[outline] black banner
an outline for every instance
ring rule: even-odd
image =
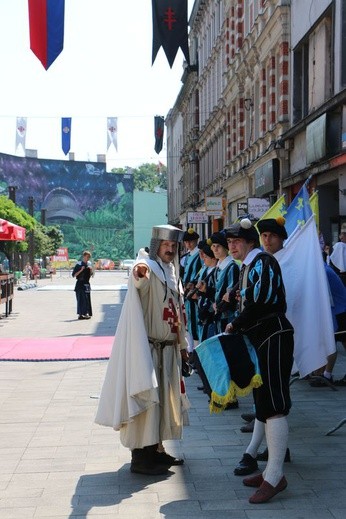
[[[154,117],[155,137],[155,146],[154,148],[156,153],[159,154],[162,149],[163,145],[164,127],[164,117],[162,116],[156,116]]]
[[[179,47],[180,47],[189,66],[190,62],[189,58],[188,37],[187,2],[187,0],[152,0],[153,36],[152,65],[162,44],[162,46],[170,66],[172,67]]]

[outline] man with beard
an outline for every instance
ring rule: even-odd
[[[182,393],[181,374],[182,359],[187,361],[186,342],[182,295],[178,283],[179,264],[178,257],[178,243],[184,233],[179,229],[169,225],[161,225],[153,228],[149,251],[141,250],[129,280],[128,291],[117,328],[116,336],[100,399],[96,422],[120,430],[120,439],[123,445],[132,450],[131,472],[153,475],[165,474],[171,465],[180,465],[184,462],[167,454],[163,449],[162,442],[181,438],[183,425],[186,421],[187,402]]]

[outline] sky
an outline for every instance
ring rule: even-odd
[[[95,161],[97,154],[107,154],[107,170],[117,167],[137,167],[145,162],[166,163],[166,145],[158,156],[154,150],[154,115],[165,115],[173,106],[182,86],[181,79],[183,72],[183,54],[179,48],[172,70],[161,48],[153,65],[151,64],[152,46],[152,11],[151,0],[65,0],[65,26],[64,49],[47,71],[30,49],[28,7],[28,0],[0,0],[0,65],[1,75],[0,98],[0,152],[23,156],[21,145],[15,150],[16,124],[17,117],[27,117],[26,148],[38,150],[38,158],[67,159],[61,149],[61,117],[72,117],[71,150],[75,155],[75,160]],[[107,117],[118,117],[118,151],[111,145],[107,153]],[[193,0],[188,0],[188,16],[193,6]]]

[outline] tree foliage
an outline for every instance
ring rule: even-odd
[[[63,243],[64,237],[58,226],[43,226],[33,217],[6,196],[0,196],[0,217],[25,228],[27,232],[27,237],[25,241],[17,242],[13,242],[9,241],[3,242],[3,250],[9,254],[15,251],[20,252],[24,252],[28,250],[29,232],[34,231],[34,249],[35,257],[43,257],[55,254],[56,249]]]
[[[64,236],[62,232],[58,226],[44,226],[36,221],[36,225],[34,233],[34,244],[35,256],[45,258],[43,257],[51,256],[55,254],[57,249],[63,244],[64,240]]]
[[[11,200],[6,196],[2,195],[0,198],[0,217],[23,227],[28,231],[30,231],[34,229],[37,222],[33,217],[28,214],[25,210],[18,206]]]
[[[137,168],[116,168],[112,169],[113,173],[129,174],[133,174],[134,178],[134,189],[140,191],[147,191],[154,192],[156,188],[167,189],[167,168],[162,164],[146,163],[141,165]]]

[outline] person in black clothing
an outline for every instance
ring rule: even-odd
[[[286,317],[286,300],[285,289],[279,264],[273,255],[259,249],[259,235],[249,219],[245,219],[226,230],[227,242],[233,258],[242,261],[242,265],[239,282],[239,313],[226,327],[226,333],[240,332],[255,348],[260,368],[263,384],[254,391],[256,419],[265,424],[265,432],[268,449],[268,462],[264,473],[243,480],[243,485],[258,488],[254,495],[248,500],[254,504],[266,502],[287,487],[287,482],[282,470],[288,442],[288,425],[287,418],[291,405],[289,386],[290,377],[293,361],[293,327]]]
[[[81,261],[77,262],[73,270],[72,275],[76,280],[75,290],[77,303],[77,314],[79,315],[78,319],[81,320],[88,319],[92,316],[92,312],[90,292],[90,278],[93,274],[92,266],[90,260],[92,254],[88,251],[84,251],[83,256]]]

